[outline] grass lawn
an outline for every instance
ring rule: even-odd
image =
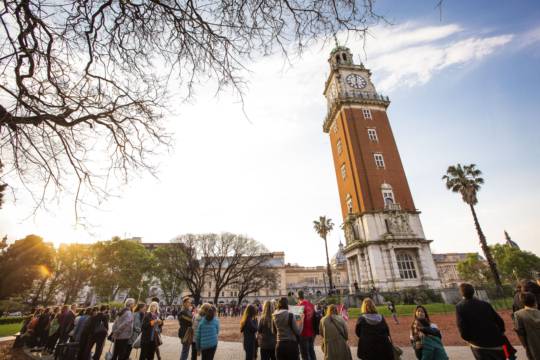
[[[0,337],[8,336],[12,335],[16,333],[21,329],[22,323],[14,323],[12,324],[6,324],[0,325]]]
[[[438,303],[433,303],[429,304],[424,305],[428,311],[429,314],[450,314],[455,312],[455,305],[450,304]],[[408,316],[412,316],[415,309],[417,305],[396,305],[396,308],[398,315]],[[509,299],[493,300],[492,303],[493,307],[498,310],[505,309],[511,309],[512,299],[508,298]],[[349,316],[352,318],[357,318],[360,314],[360,308],[349,308]],[[378,312],[385,316],[390,316],[391,314],[388,309],[385,305],[377,307]]]

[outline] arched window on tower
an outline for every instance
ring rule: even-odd
[[[396,258],[400,276],[401,279],[417,279],[417,273],[415,261],[409,252],[401,251],[396,252]]]
[[[393,192],[392,187],[392,186],[384,182],[381,186],[381,190],[385,207],[392,207],[393,204],[394,206],[395,200]]]

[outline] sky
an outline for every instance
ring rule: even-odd
[[[441,178],[449,164],[474,163],[484,172],[485,184],[479,194],[478,217],[490,244],[504,241],[504,229],[524,249],[540,255],[540,234],[538,208],[540,201],[540,127],[538,114],[540,109],[540,4],[536,1],[445,1],[441,12],[435,7],[436,1],[410,1],[377,1],[376,9],[391,23],[372,27],[365,43],[341,35],[340,42],[351,49],[357,62],[362,61],[373,73],[373,81],[379,93],[390,96],[389,117],[412,193],[433,252],[476,252],[480,249],[471,213],[459,196],[446,190]],[[250,69],[243,107],[237,95],[225,90],[216,97],[214,83],[200,84],[191,102],[174,101],[167,121],[176,141],[171,152],[161,157],[158,178],[144,175],[121,188],[119,196],[84,214],[91,225],[86,229],[76,225],[70,200],[64,198],[33,215],[30,200],[21,192],[14,203],[11,198],[0,212],[0,232],[13,240],[35,233],[54,243],[69,242],[86,243],[118,236],[138,236],[149,242],[166,242],[178,234],[227,231],[249,235],[261,242],[271,251],[285,251],[287,262],[311,266],[325,264],[324,245],[313,229],[313,221],[323,214],[332,218],[336,226],[329,236],[329,250],[333,255],[344,238],[339,226],[342,222],[336,181],[328,135],[321,131],[327,108],[322,92],[329,69],[327,59],[332,45],[315,44],[298,57],[292,57],[288,63],[278,55],[255,59],[247,64]]]

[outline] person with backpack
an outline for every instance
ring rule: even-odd
[[[263,307],[261,317],[258,324],[257,334],[259,349],[260,347],[261,360],[276,360],[275,350],[276,344],[276,339],[275,335],[272,331],[272,315],[274,308],[272,301],[265,301]]]
[[[216,308],[212,305],[208,305],[205,316],[200,321],[197,327],[196,335],[197,343],[197,349],[202,355],[202,360],[213,360],[218,346],[218,338],[220,327],[219,321],[216,315]]]
[[[257,322],[257,317],[258,311],[255,306],[250,304],[246,308],[240,322],[240,330],[243,335],[243,346],[245,353],[245,360],[253,360],[256,356],[256,344]]]
[[[81,323],[79,322],[76,328],[77,336],[78,340],[75,340],[79,343],[78,347],[78,360],[89,360],[91,351],[91,337],[93,333],[93,329],[94,325],[93,321],[96,315],[99,311],[99,307],[95,307],[86,309],[85,313],[88,317]]]
[[[125,302],[125,307],[119,312],[112,329],[111,336],[114,343],[112,360],[127,360],[129,357],[129,341],[132,335],[134,318],[131,309],[135,302],[134,298],[128,298]]]
[[[375,304],[371,298],[364,298],[361,308],[361,314],[357,322],[355,330],[356,334],[359,339],[357,353],[358,358],[364,360],[394,360],[394,352],[392,343],[390,339],[390,334],[388,326],[383,316],[378,313]]]
[[[183,302],[182,307],[178,315],[179,328],[178,333],[182,347],[180,358],[180,360],[187,360],[189,355],[190,347],[191,349],[191,360],[196,360],[196,349],[193,345],[194,332],[193,325],[192,303],[190,296],[183,297]]]
[[[304,293],[301,289],[298,294],[298,305],[303,306],[304,320],[302,331],[300,335],[300,351],[302,360],[316,360],[314,345],[315,333],[314,322],[315,312],[314,305],[308,300],[304,298]]]
[[[274,312],[272,321],[274,334],[276,334],[276,360],[299,360],[299,349],[298,344],[304,321],[303,314],[300,319],[300,326],[297,322],[294,315],[288,311],[289,307],[287,297],[281,297],[278,301],[278,309]]]
[[[95,314],[90,320],[89,329],[90,327],[90,339],[88,347],[89,347],[90,351],[95,344],[95,349],[92,358],[94,360],[100,360],[106,338],[108,333],[109,328],[108,305],[101,305],[99,309],[95,313]]]
[[[352,356],[351,351],[347,343],[348,339],[348,333],[347,324],[343,317],[338,314],[338,308],[334,305],[330,305],[327,309],[327,315],[320,320],[319,332],[322,337],[322,342],[321,346],[324,354],[324,360],[352,360]]]

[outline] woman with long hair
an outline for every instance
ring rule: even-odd
[[[352,360],[352,355],[349,347],[347,343],[348,339],[348,333],[347,324],[343,317],[339,315],[336,305],[330,305],[327,309],[326,315],[321,319],[319,327],[319,333],[322,337],[322,342],[321,346],[324,354],[324,360],[332,360],[336,359],[345,360]]]
[[[390,338],[389,328],[383,316],[378,313],[373,300],[369,298],[364,298],[361,308],[361,314],[357,322],[355,332],[359,339],[357,354],[359,359],[366,360],[394,360],[393,347]]]
[[[419,305],[416,308],[414,315],[414,319],[411,325],[411,336],[410,334],[411,343],[415,352],[417,359],[448,359],[448,358],[441,341],[441,333],[435,324],[431,322],[427,310],[424,306]]]
[[[219,321],[216,316],[216,309],[214,306],[210,305],[206,312],[205,316],[199,322],[196,333],[197,345],[197,350],[202,353],[202,360],[213,360],[218,345],[219,325]]]
[[[160,325],[162,325],[162,321],[159,317],[159,304],[155,301],[150,303],[147,313],[144,315],[141,327],[141,350],[139,360],[153,360],[156,350],[160,340],[159,335],[160,329]]]
[[[272,331],[272,314],[274,310],[273,302],[269,301],[265,301],[262,312],[261,317],[258,324],[258,343],[260,350],[261,360],[276,360],[275,349],[276,343],[276,339],[275,335]]]
[[[256,343],[257,321],[258,310],[255,306],[250,304],[246,308],[243,314],[242,318],[240,322],[240,330],[243,334],[243,347],[245,352],[245,356],[246,360],[253,360],[256,356]]]
[[[288,298],[284,297],[281,297],[278,302],[278,309],[274,313],[272,319],[273,332],[276,334],[276,360],[299,360],[299,353],[298,340],[302,330],[304,318],[303,314],[297,323],[294,314],[289,312]]]

